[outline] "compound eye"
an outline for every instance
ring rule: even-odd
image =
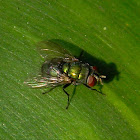
[[[98,71],[97,67],[95,66],[91,67],[94,69],[92,70]]]
[[[93,76],[88,76],[87,83],[88,86],[92,87],[96,85],[97,81],[95,77]]]

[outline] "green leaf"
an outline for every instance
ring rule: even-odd
[[[0,8],[0,89],[0,139],[50,139],[86,139],[90,140],[97,139],[110,139],[114,140],[135,139],[140,139],[140,74],[140,49],[139,44],[140,32],[139,21],[140,17],[139,6],[140,4],[138,0],[128,1],[115,0],[111,1],[81,0],[76,1],[74,0],[69,1],[63,0],[59,1],[45,0],[34,0],[32,1],[22,0],[5,1],[1,1]],[[36,44],[40,41],[54,40],[60,43],[74,54],[78,56],[81,50],[84,50],[83,61],[98,66],[100,73],[107,76],[103,87],[95,86],[107,95],[103,96],[94,91],[90,90],[82,85],[78,85],[74,91],[74,86],[72,85],[66,89],[68,93],[71,93],[71,103],[68,110],[65,109],[67,102],[67,97],[64,93],[61,86],[42,96],[42,92],[46,90],[31,89],[24,84],[24,81],[32,75],[36,75],[40,68],[41,58],[36,50]],[[73,97],[72,93],[75,93]]]

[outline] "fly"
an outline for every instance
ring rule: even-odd
[[[102,92],[92,88],[94,86],[98,83],[103,84],[102,82],[102,78],[106,78],[106,76],[102,75],[99,74],[96,68],[97,67],[91,66],[87,63],[84,63],[78,59],[73,56],[67,51],[58,44],[54,42],[50,41],[43,41],[45,42],[40,42],[37,48],[40,53],[41,57],[44,59],[44,62],[41,68],[41,73],[39,76],[35,77],[31,80],[30,81],[26,81],[25,83],[32,88],[42,88],[42,87],[46,88],[50,88],[48,92],[59,86],[62,86],[63,84],[63,90],[67,96],[68,97],[68,101],[66,109],[68,109],[70,102],[69,95],[65,89],[72,84],[75,85],[82,84],[89,88],[89,89],[94,90],[100,93]]]

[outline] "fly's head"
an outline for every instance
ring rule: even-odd
[[[103,85],[102,79],[107,77],[103,75],[100,75],[97,70],[97,67],[95,66],[91,66],[91,70],[90,74],[87,79],[87,85],[90,87],[92,87],[96,85],[97,83]]]

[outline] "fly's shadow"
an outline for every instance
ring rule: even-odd
[[[96,66],[98,68],[98,72],[101,74],[106,76],[106,79],[104,79],[104,83],[108,83],[112,81],[115,77],[118,81],[119,80],[119,76],[120,72],[117,69],[117,68],[116,64],[112,62],[110,63],[106,63],[105,61],[95,57],[95,56],[92,55],[87,53],[87,52],[83,50],[79,47],[71,43],[67,42],[63,40],[55,39],[50,40],[53,41],[59,44],[64,48],[73,54],[76,58],[80,59],[81,62],[82,60],[82,62],[90,64],[92,66]]]

